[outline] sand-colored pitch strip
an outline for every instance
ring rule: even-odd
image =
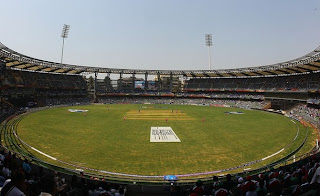
[[[139,110],[131,110],[126,113],[126,119],[133,120],[169,120],[193,120],[195,119],[191,117],[185,113],[179,110],[140,110],[140,113]]]

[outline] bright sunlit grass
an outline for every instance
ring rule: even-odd
[[[290,119],[281,115],[258,111],[216,107],[180,105],[136,105],[126,104],[124,105],[93,105],[55,108],[33,113],[23,118],[18,127],[18,135],[29,144],[43,152],[64,161],[92,168],[115,172],[145,175],[183,174],[209,171],[228,168],[247,162],[263,158],[276,152],[288,145],[295,137],[297,133],[297,127]],[[181,143],[150,143],[150,127],[171,127],[180,139]],[[260,163],[257,167],[283,157],[301,144],[306,134],[306,129],[299,124],[300,132],[296,141],[286,150],[278,155]],[[73,113],[66,111],[71,108],[90,110],[86,113]],[[245,114],[225,114],[226,111],[241,111]],[[45,158],[33,151],[35,155],[53,163],[59,163]],[[310,141],[307,145],[311,146]]]

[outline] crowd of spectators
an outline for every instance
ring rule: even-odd
[[[264,109],[269,103],[270,102],[262,101],[251,101],[233,100],[212,100],[211,106],[212,105],[220,105],[228,107],[234,107],[246,109]]]
[[[171,189],[171,195],[188,195],[193,196],[198,195],[249,195],[298,195],[312,191],[319,195],[320,181],[320,163],[318,157],[310,157],[307,163],[298,166],[275,169],[255,176],[238,176],[232,177],[228,174],[226,179],[213,178],[213,184],[204,184],[199,180],[194,187],[184,190],[174,185]],[[41,167],[35,167],[26,160],[22,162],[9,152],[0,151],[0,184],[2,188],[0,196],[5,195],[55,195],[78,196],[85,195],[96,196],[100,195],[121,196],[125,194],[127,188],[118,184],[112,184],[101,181],[99,183],[74,176],[70,179],[61,176],[58,172],[48,171],[44,172]],[[9,70],[5,84],[8,88],[2,91],[3,95],[17,95],[22,93],[28,95],[35,95],[43,97],[44,106],[65,105],[74,105],[87,104],[91,101],[87,96],[86,84],[82,76],[74,76],[28,72]],[[225,92],[221,93],[212,92],[204,93],[190,92],[175,94],[182,97],[146,97],[130,96],[98,97],[98,102],[106,104],[128,103],[145,104],[175,104],[216,106],[262,109],[270,104],[264,100],[264,96],[260,94],[235,92],[229,93]],[[271,90],[320,90],[320,74],[311,74],[307,76],[301,75],[297,76],[254,78],[233,78],[190,79],[186,85],[186,89],[234,89]],[[309,107],[304,103],[291,109],[288,114],[296,118],[302,118],[319,126],[320,116],[320,109]],[[18,110],[8,102],[2,101],[0,105],[0,122],[9,115],[14,113]],[[320,104],[319,96],[308,99],[309,104]]]
[[[159,96],[157,97],[170,95],[173,97],[179,97],[188,98],[199,97],[217,99],[233,99],[252,100],[264,100],[264,94],[260,93],[252,92],[218,92],[214,91],[210,92],[209,91],[205,92],[201,92],[191,91],[174,93],[166,92],[153,92],[147,91],[149,92],[134,93],[131,95],[140,96]],[[119,96],[123,95],[123,92],[119,92],[115,93],[111,94],[115,96]],[[104,96],[107,94],[98,94],[98,96]]]
[[[264,196],[269,195],[284,196],[295,195],[293,196],[302,195],[320,195],[320,162],[318,156],[314,155],[293,166],[291,165],[274,169],[272,168],[265,172],[252,176],[232,176],[228,174],[225,179],[220,180],[217,176],[213,176],[212,183],[204,185],[200,180],[197,181],[194,187],[190,188],[186,191],[175,191],[181,189],[173,189],[171,196],[178,195],[201,196],[226,196],[230,195],[237,196]]]
[[[316,90],[320,90],[320,76],[319,78],[320,73],[314,73],[312,74],[301,75],[283,76],[266,77],[240,78],[203,78],[205,79],[197,78],[193,78],[187,81],[185,89],[228,89],[233,90],[237,89],[250,90],[259,90],[282,91],[301,91]]]
[[[15,113],[17,111],[16,107],[13,106],[13,105],[6,101],[0,101],[0,122],[1,122],[11,115]]]
[[[63,105],[81,105],[90,104],[90,99],[87,97],[49,97],[44,99],[45,103],[44,106],[48,106]]]
[[[307,103],[311,104],[320,105],[320,97],[312,97],[314,98],[309,98],[307,101]]]
[[[289,111],[289,115],[296,118],[301,118],[319,127],[320,129],[320,109],[309,107],[305,104],[300,104],[296,106]]]
[[[31,101],[36,102],[41,106],[53,104],[63,104],[68,103],[74,99],[84,99],[88,96],[86,80],[80,75],[76,75],[56,74],[33,72],[13,70],[9,69],[6,72],[2,85],[4,88],[1,89],[1,95],[7,99],[20,99],[21,104],[20,102],[19,106],[21,107]],[[22,100],[26,100],[24,104]]]
[[[199,98],[177,98],[165,97],[161,97],[157,99],[153,98],[135,97],[99,97],[98,100],[99,103],[110,104],[128,103],[141,104],[167,104],[190,105],[201,105],[214,106],[235,107],[249,109],[253,108],[256,109],[262,109],[267,106],[270,102],[262,101],[250,101],[238,100],[220,99],[222,100],[217,99]]]
[[[175,183],[169,186],[167,190],[170,196],[259,196],[274,195],[278,196],[301,195],[313,195],[315,196],[320,194],[320,164],[319,155],[313,155],[292,165],[276,168],[271,168],[257,175],[247,176],[243,174],[234,176],[228,174],[225,178],[213,176],[211,181],[207,182],[197,181],[194,186],[180,186]],[[56,171],[47,170],[39,166],[35,166],[26,159],[18,159],[15,155],[0,149],[0,195],[17,195],[21,196],[26,195],[33,195],[48,196],[52,195],[63,196],[123,196],[127,193],[127,184],[109,183],[104,180],[97,180],[85,178],[82,176],[60,174]]]
[[[61,96],[59,97],[70,96],[82,96],[82,97],[87,95],[88,94],[86,90],[84,89],[76,89],[72,90],[68,89],[69,90],[63,89],[58,89],[54,90],[50,89],[37,89],[35,93],[38,96],[54,97]]]
[[[102,181],[94,181],[90,179],[86,179],[82,177],[63,175],[56,171],[46,170],[41,167],[32,164],[26,159],[22,160],[17,158],[14,154],[0,150],[0,195],[15,196],[32,195],[48,196],[52,195],[61,196],[97,196],[101,195],[108,196],[124,196],[126,191],[126,187],[122,185],[109,183]]]
[[[186,97],[201,96],[209,98],[222,99],[243,99],[248,100],[252,99],[259,100],[264,100],[264,96],[263,94],[247,92],[214,92],[216,91],[210,92],[198,92],[200,93],[190,91],[190,92],[177,93],[174,95],[179,96]]]
[[[20,87],[40,89],[86,89],[86,82],[82,76],[80,75],[53,74],[36,72],[22,71],[8,69],[6,72],[6,79],[3,84],[9,87]]]
[[[8,69],[5,74],[4,79],[2,83],[1,95],[7,100],[19,107],[29,107],[29,103],[33,102],[38,104],[38,106],[64,105],[67,104],[78,104],[89,103],[90,101],[88,97],[87,86],[85,79],[80,75],[55,74],[35,72],[21,71]]]

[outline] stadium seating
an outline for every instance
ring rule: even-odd
[[[186,81],[183,91],[178,93],[150,91],[140,91],[134,95],[131,91],[114,91],[112,96],[99,88],[98,102],[108,104],[121,103],[177,104],[210,105],[234,107],[249,109],[263,109],[270,105],[270,101],[265,98],[271,94],[264,93],[289,91],[298,93],[293,96],[279,93],[277,97],[291,103],[293,97],[301,100],[298,105],[295,101],[290,108],[286,111],[289,116],[307,121],[311,123],[320,130],[320,97],[319,93],[320,87],[320,73],[300,75],[246,78],[192,78]],[[87,84],[83,77],[79,75],[54,74],[14,70],[8,69],[3,81],[1,90],[2,100],[0,104],[0,123],[16,112],[24,112],[20,109],[31,103],[37,103],[31,106],[45,106],[66,105],[89,104],[92,100],[88,95]],[[258,175],[248,177],[245,173],[227,180],[221,177],[213,181],[198,183],[195,187],[174,185],[165,191],[166,194],[177,195],[191,195],[198,191],[205,195],[222,195],[226,193],[236,195],[245,195],[246,192],[262,190],[270,194],[294,195],[309,194],[318,194],[319,186],[311,183],[313,175],[320,164],[318,154],[302,160],[295,164],[275,169],[271,169]],[[27,184],[26,195],[39,195],[41,191],[43,180],[48,175],[55,180],[55,185],[60,187],[60,195],[120,195],[124,192],[130,193],[129,184],[124,185],[108,183],[101,179],[88,179],[80,176],[76,177],[63,174],[61,176],[53,171],[47,170],[43,173],[43,168],[31,163],[32,174],[25,174]],[[3,179],[9,179],[14,176],[16,170],[22,170],[22,160],[7,152],[2,152],[4,160],[0,154],[1,170],[6,166],[13,176],[4,176],[0,174],[0,186]]]
[[[199,78],[192,78],[188,80],[185,89],[188,90],[196,90],[194,89],[203,90],[217,89],[222,90],[254,90],[277,91],[306,91],[311,90],[316,91],[320,90],[320,73],[316,73],[312,74],[308,74],[288,76],[261,77],[249,78],[212,78],[208,79],[208,78],[203,79]]]
[[[11,70],[10,69],[6,71],[5,79],[3,82],[3,88],[1,93],[4,95],[7,100],[13,103],[18,106],[28,106],[28,102],[33,102],[38,104],[38,106],[52,105],[72,103],[89,102],[86,83],[82,76],[78,75],[73,75],[53,74],[34,72]]]
[[[1,101],[0,104],[0,122],[4,121],[7,118],[11,115],[13,115],[17,110],[17,108],[13,106],[13,105],[8,102],[4,101]]]

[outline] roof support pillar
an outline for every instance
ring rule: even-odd
[[[171,71],[170,74],[170,83],[169,90],[172,94],[173,88],[173,75]]]
[[[145,75],[145,87],[144,88],[146,92],[148,89],[148,72],[146,72]]]
[[[135,88],[135,73],[132,73],[132,92],[134,92]]]
[[[97,80],[98,72],[94,72],[94,103],[97,103],[97,97],[96,93],[97,87]]]
[[[157,81],[158,79],[157,84],[157,89],[159,93],[161,89],[161,83],[160,76],[160,72],[158,72],[157,75]]]
[[[123,72],[121,72],[119,78],[119,83],[118,90],[121,91],[122,91],[122,84],[123,80],[122,82],[123,78]]]

